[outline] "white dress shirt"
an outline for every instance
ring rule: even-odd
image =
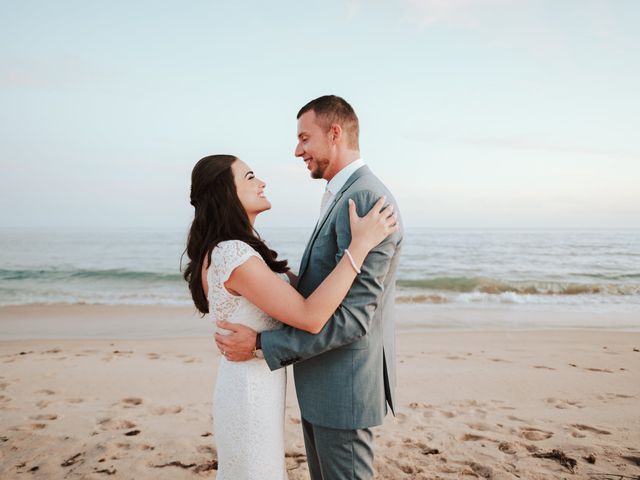
[[[346,166],[337,173],[326,185],[325,193],[322,200],[321,211],[319,219],[323,218],[335,196],[342,188],[350,176],[358,169],[365,165],[364,159],[359,158]]]

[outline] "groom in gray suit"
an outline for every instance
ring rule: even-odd
[[[395,332],[394,305],[396,273],[403,234],[402,227],[370,252],[343,302],[319,334],[315,335],[286,326],[278,330],[257,333],[247,327],[220,321],[218,325],[234,332],[226,336],[215,335],[218,345],[233,360],[246,360],[254,355],[263,356],[272,371],[293,363],[296,390],[301,413],[308,464],[312,480],[369,479],[373,477],[373,444],[371,427],[382,424],[388,405],[393,412],[395,376]],[[308,297],[330,273],[342,257],[351,240],[347,200],[354,199],[359,216],[364,216],[382,195],[399,211],[392,194],[360,159],[358,118],[350,105],[342,97],[324,96],[307,103],[298,113],[298,142],[295,155],[303,159],[313,178],[327,180],[320,217],[303,255],[296,287],[303,296]]]

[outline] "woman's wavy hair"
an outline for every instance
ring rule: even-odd
[[[248,244],[258,252],[272,271],[285,274],[289,269],[286,260],[277,260],[277,253],[268,248],[251,224],[248,216],[238,197],[231,166],[238,158],[231,155],[211,155],[203,158],[197,162],[192,171],[190,202],[195,209],[194,218],[189,231],[185,252],[190,260],[183,272],[183,277],[187,281],[196,308],[203,314],[209,312],[208,300],[202,285],[201,274],[205,255],[210,266],[212,250],[221,242],[228,240],[240,240]]]

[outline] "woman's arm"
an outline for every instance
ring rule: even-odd
[[[346,254],[330,274],[308,298],[304,298],[289,284],[279,277],[260,259],[253,257],[235,269],[225,284],[226,288],[243,296],[270,316],[290,326],[315,334],[320,332],[346,295],[357,274]],[[398,228],[390,206],[381,211],[385,198],[381,198],[364,218],[358,217],[353,202],[349,201],[349,211],[352,235],[352,240],[348,248],[358,269],[361,267],[368,252]]]

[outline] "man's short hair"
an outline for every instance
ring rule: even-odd
[[[339,124],[347,137],[347,144],[349,148],[359,150],[359,124],[358,119],[351,105],[342,98],[334,95],[325,95],[311,101],[300,109],[297,115],[297,120],[306,112],[313,110],[315,113],[319,124],[328,131],[332,124]]]

